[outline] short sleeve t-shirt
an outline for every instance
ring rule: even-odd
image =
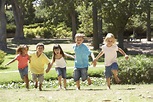
[[[104,58],[105,62],[105,66],[110,66],[112,63],[117,62],[117,56],[118,46],[116,45],[110,46],[112,47],[108,47],[105,45],[102,46],[102,51],[104,52],[105,60]]]
[[[27,53],[25,56],[23,56],[19,54],[16,56],[16,60],[18,60],[18,68],[20,69],[24,68],[28,66],[29,57]]]
[[[84,44],[82,44],[78,46],[75,44],[73,47],[75,54],[75,68],[85,68],[89,66],[89,56],[91,53],[90,49]]]
[[[46,64],[47,66],[50,62],[47,56],[43,53],[38,57],[36,53],[34,53],[30,55],[30,69],[33,74],[43,74],[44,72],[44,68]]]

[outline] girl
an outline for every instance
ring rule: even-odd
[[[58,45],[54,45],[53,48],[53,55],[51,63],[51,67],[46,69],[46,73],[48,73],[54,62],[55,64],[55,68],[58,75],[59,89],[62,89],[62,86],[61,81],[63,77],[64,90],[66,90],[66,64],[65,57],[69,57],[74,59],[74,56],[64,53],[60,45],[56,44]]]
[[[103,44],[102,49],[100,53],[98,54],[93,62],[96,63],[97,60],[104,54],[105,54],[105,59],[104,57],[105,63],[105,75],[107,83],[108,89],[110,89],[110,79],[113,73],[116,82],[119,83],[120,81],[120,79],[118,77],[118,71],[117,56],[117,51],[118,51],[125,56],[126,59],[128,59],[128,55],[120,48],[116,45],[116,40],[113,34],[112,33],[108,33],[105,38],[104,41],[104,46]]]
[[[21,78],[26,84],[26,88],[29,89],[29,85],[28,72],[28,65],[29,57],[27,53],[27,52],[29,48],[27,45],[20,45],[17,49],[16,51],[17,55],[16,54],[15,58],[8,62],[5,66],[9,65],[10,64],[16,60],[18,60],[18,68]]]

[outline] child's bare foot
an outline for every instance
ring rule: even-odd
[[[110,86],[107,86],[107,90],[111,90]]]
[[[39,87],[39,91],[42,91],[42,89],[43,88]]]
[[[92,83],[91,79],[89,78],[86,80],[88,81],[88,85],[91,85]]]
[[[76,90],[80,90],[80,87],[77,87]]]

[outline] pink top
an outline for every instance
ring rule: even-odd
[[[18,60],[18,68],[21,69],[26,67],[27,65],[28,67],[28,63],[29,57],[27,53],[25,56],[23,56],[19,54],[16,56],[16,60]]]

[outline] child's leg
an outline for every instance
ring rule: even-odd
[[[61,82],[62,76],[58,76],[58,78],[59,88],[62,89],[62,85]]]
[[[112,72],[114,76],[116,82],[119,83],[120,81],[120,79],[118,77],[118,71],[116,70],[112,70]]]
[[[38,80],[35,81],[35,86],[33,87],[37,88],[38,86]]]
[[[108,89],[112,89],[110,87],[110,78],[106,78],[107,85]]]
[[[42,83],[40,81],[39,86],[39,90],[42,91]]]
[[[39,85],[39,90],[42,91],[42,84],[44,80],[44,74],[40,74],[38,75]]]
[[[26,84],[26,88],[29,89],[29,82],[28,75],[25,75],[24,77],[24,81]]]
[[[87,82],[88,80],[88,85],[91,85],[92,83],[92,82],[89,76],[88,75]]]
[[[80,90],[80,80],[76,81],[76,84],[77,90]]]
[[[63,78],[64,89],[66,89],[66,78]]]

